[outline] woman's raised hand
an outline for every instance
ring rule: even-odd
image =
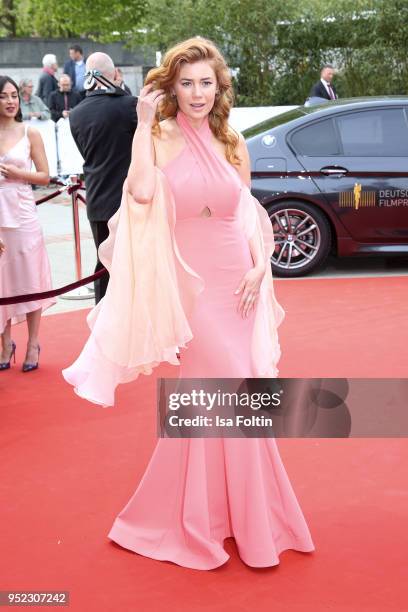
[[[152,89],[154,83],[150,83],[142,88],[139,95],[136,109],[138,118],[138,125],[142,124],[151,126],[153,123],[155,118],[158,105],[165,96],[164,89]]]

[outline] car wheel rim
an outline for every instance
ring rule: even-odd
[[[271,257],[271,261],[275,266],[284,270],[298,269],[303,267],[312,262],[316,257],[320,250],[321,242],[321,234],[320,229],[315,219],[309,214],[304,211],[297,209],[290,208],[276,211],[269,216],[272,224],[275,238],[275,250]]]

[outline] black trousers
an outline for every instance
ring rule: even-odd
[[[109,233],[107,221],[89,221],[95,244],[97,250],[102,242],[108,238]],[[105,295],[109,279],[109,275],[106,271],[106,274],[100,278],[94,281],[95,301],[96,305],[100,300]],[[95,273],[104,267],[97,256],[97,262],[95,268]]]

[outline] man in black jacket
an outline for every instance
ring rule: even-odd
[[[50,93],[48,100],[48,107],[51,113],[51,117],[53,121],[58,122],[60,118],[67,118],[70,114],[71,110],[81,102],[82,98],[79,92],[73,91],[71,87],[71,79],[66,73],[60,77],[58,84],[59,89]]]
[[[49,96],[51,92],[57,89],[58,84],[55,74],[58,69],[57,57],[53,54],[47,54],[42,58],[43,69],[42,73],[39,79],[36,95],[41,98],[45,105],[47,105]]]
[[[332,83],[332,81],[334,74],[334,70],[333,65],[327,64],[322,67],[320,81],[314,84],[310,92],[309,96],[310,98],[314,97],[323,98],[330,100],[334,100],[338,98],[336,89]]]
[[[109,232],[107,223],[111,216],[116,212],[120,205],[123,183],[126,178],[131,159],[131,152],[133,137],[137,125],[136,104],[138,99],[129,95],[111,94],[99,84],[97,89],[88,92],[84,100],[71,111],[70,124],[72,135],[83,158],[86,190],[87,212],[96,248],[108,237]],[[113,83],[117,75],[112,59],[106,54],[98,52],[89,56],[86,64],[87,70],[97,70]],[[104,296],[108,282],[108,274],[95,282],[95,298],[96,304]],[[98,257],[95,271],[101,270],[102,266]]]

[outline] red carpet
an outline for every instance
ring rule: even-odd
[[[122,509],[139,482],[155,444],[155,376],[145,377],[118,390],[116,407],[104,409],[78,399],[59,372],[75,358],[86,337],[85,311],[44,317],[42,325],[40,370],[26,375],[19,371],[24,354],[25,326],[14,327],[18,364],[9,371],[0,373],[0,397],[2,418],[0,477],[1,501],[0,590],[70,590],[70,610],[83,612],[127,611],[278,611],[407,611],[406,569],[408,498],[406,474],[408,447],[405,439],[338,439],[278,440],[282,457],[311,530],[317,551],[309,555],[289,550],[281,554],[279,567],[260,569],[249,568],[239,559],[233,539],[226,540],[226,550],[232,557],[225,566],[209,572],[191,570],[137,555],[112,543],[106,536],[117,513]],[[280,376],[319,377],[408,377],[407,330],[408,278],[391,278],[277,281],[277,296],[288,314],[280,333],[283,356],[280,365]],[[175,369],[165,365],[155,375],[175,375]]]

